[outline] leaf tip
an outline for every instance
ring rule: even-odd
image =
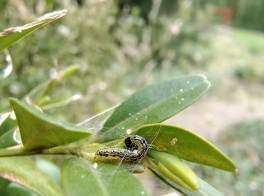
[[[13,106],[13,104],[15,104],[19,102],[19,100],[18,99],[13,97],[9,97],[8,99],[9,103]]]
[[[234,164],[230,159],[232,166],[233,167],[229,170],[233,173],[238,173],[238,169],[236,165],[235,166],[235,162]]]
[[[52,11],[54,12],[47,13],[44,15],[38,18],[38,21],[53,20],[55,20],[62,17],[67,14],[68,10],[66,9],[61,9],[63,10]]]

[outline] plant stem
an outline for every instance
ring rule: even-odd
[[[89,153],[84,150],[81,149],[83,148],[77,147],[69,147],[66,149],[65,150],[65,146],[54,147],[56,148],[47,149],[42,151],[41,154],[60,155],[73,155],[84,158],[84,159],[89,160],[94,160],[95,153]]]
[[[22,146],[14,146],[16,147],[8,148],[0,149],[0,157],[16,156],[23,156],[27,155],[34,154],[34,152],[26,152]]]

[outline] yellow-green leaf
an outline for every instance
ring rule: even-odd
[[[39,28],[47,24],[64,16],[67,12],[67,10],[66,9],[62,10],[56,11],[46,14],[35,21],[24,25],[23,26],[11,27],[6,29],[2,32],[0,32],[0,51],[9,46],[13,44],[20,39],[28,35]]]
[[[198,181],[196,176],[192,170],[176,156],[164,152],[160,152],[152,150],[149,150],[148,155],[152,157],[153,161],[156,165],[154,165],[154,169],[156,170],[165,177],[169,179],[171,181],[186,189],[191,190],[197,190],[198,188]]]
[[[164,151],[177,156],[182,159],[193,162],[209,166],[232,172],[236,172],[236,166],[229,157],[228,157],[216,147],[207,140],[192,132],[183,128],[171,125],[159,124],[150,124],[148,125],[142,126],[137,129],[133,133],[141,136],[145,138],[148,142],[148,143],[152,144],[152,148],[158,151]]]
[[[57,146],[66,144],[80,140],[89,137],[92,133],[87,130],[83,128],[70,123],[60,122],[48,115],[39,111],[31,106],[30,106],[19,100],[14,98],[10,98],[9,100],[14,110],[18,124],[24,149],[28,151],[37,150],[41,150]]]
[[[6,158],[0,158],[0,176],[12,182],[18,183],[19,184],[23,186],[40,195],[54,195],[58,196],[62,195],[61,189],[59,185],[51,178],[44,174],[44,173],[37,169],[33,162],[28,159],[24,157],[10,157]]]

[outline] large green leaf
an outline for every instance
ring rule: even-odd
[[[64,164],[62,168],[62,184],[65,192],[67,196],[74,196],[76,195],[81,196],[92,195],[109,196],[124,195],[128,196],[141,195],[147,195],[146,191],[137,178],[127,171],[121,168],[119,168],[115,165],[103,163],[97,163],[89,162],[83,159],[77,158],[72,158],[67,160]]]
[[[27,159],[23,157],[10,157],[6,158],[0,158],[0,176],[13,182],[15,182],[26,187],[31,190],[41,195],[54,195],[58,196],[62,195],[62,193],[60,187],[50,178],[44,174],[44,173],[37,169],[33,163]]]
[[[127,136],[126,130],[135,128],[141,125],[161,122],[165,120],[179,112],[190,105],[195,101],[209,88],[210,84],[205,77],[201,76],[188,76],[184,77],[180,77],[176,79],[164,81],[144,88],[134,94],[121,104],[113,113],[108,119],[105,123],[102,130],[98,133],[98,137],[97,141],[101,142],[105,142],[121,138]]]
[[[13,27],[6,29],[2,32],[0,32],[0,51],[9,46],[13,44],[20,39],[28,35],[39,28],[49,23],[62,17],[66,14],[67,10],[64,9],[64,10],[55,11],[47,14],[41,17],[37,20],[35,21],[22,26],[14,27]]]
[[[89,137],[92,133],[83,128],[72,124],[59,122],[50,116],[37,110],[31,106],[28,105],[14,98],[10,98],[9,100],[13,108],[16,115],[17,120],[21,136],[22,142],[26,151],[29,151],[41,149],[45,149],[73,142]]]
[[[143,137],[151,144],[153,149],[161,151],[165,151],[169,153],[177,156],[182,159],[192,162],[210,166],[232,172],[236,172],[236,165],[223,153],[212,144],[203,138],[190,131],[183,128],[170,125],[160,124],[151,124],[140,127],[132,133],[137,134]]]

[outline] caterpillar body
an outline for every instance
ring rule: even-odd
[[[137,135],[133,135],[128,137],[124,140],[124,142],[126,147],[124,148],[108,148],[100,149],[94,154],[96,155],[94,156],[119,158],[129,162],[133,162],[138,161],[145,157],[146,153],[147,153],[148,147],[147,141],[142,137]]]

